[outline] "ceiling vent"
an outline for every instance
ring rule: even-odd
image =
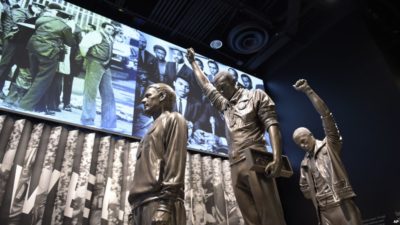
[[[240,54],[252,54],[256,52],[265,47],[268,42],[269,38],[268,32],[260,26],[256,24],[247,23],[245,24],[241,24],[233,28],[230,32],[228,36],[228,44],[233,51]]]

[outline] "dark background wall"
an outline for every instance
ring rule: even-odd
[[[400,217],[400,205],[400,186],[399,182],[400,162],[400,149],[399,145],[400,137],[400,111],[399,107],[400,99],[399,89],[396,85],[395,78],[385,61],[384,57],[372,39],[361,16],[355,12],[341,20],[320,38],[301,52],[277,69],[264,75],[267,90],[275,100],[281,124],[284,146],[284,153],[289,156],[295,173],[291,179],[278,179],[281,197],[286,215],[287,223],[291,225],[317,224],[315,212],[311,201],[305,199],[299,189],[299,165],[304,155],[303,151],[296,147],[292,139],[292,132],[299,126],[308,127],[319,140],[324,137],[322,126],[318,115],[305,95],[294,90],[291,86],[298,78],[306,78],[314,89],[327,103],[334,115],[344,140],[342,158],[357,196],[356,202],[362,213],[363,219],[374,219],[378,222],[380,216],[385,216],[386,224],[392,224],[394,219]]]

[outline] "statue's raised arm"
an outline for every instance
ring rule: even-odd
[[[310,100],[316,110],[320,115],[321,116],[326,116],[330,114],[330,110],[329,109],[325,103],[316,93],[310,86],[307,81],[308,80],[303,79],[299,79],[293,86],[296,90],[301,92],[305,93]]]
[[[207,84],[210,84],[210,81],[197,64],[195,60],[195,52],[193,48],[188,48],[187,50],[186,57],[188,60],[194,72],[195,77],[198,84],[202,89],[203,91]]]

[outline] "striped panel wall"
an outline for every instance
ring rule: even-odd
[[[4,225],[11,224],[31,225],[68,224],[101,224],[114,225],[127,224],[130,212],[130,206],[127,200],[129,188],[133,178],[138,143],[129,139],[76,129],[44,123],[36,123],[27,119],[21,119],[8,115],[0,115],[0,220]],[[185,176],[185,203],[187,219],[187,224],[193,225],[204,224],[225,224],[236,225],[243,224],[232,190],[229,162],[224,159],[188,152]]]

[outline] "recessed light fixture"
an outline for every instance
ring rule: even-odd
[[[214,49],[218,49],[222,47],[223,44],[221,40],[213,40],[212,42],[211,40],[210,47]]]

